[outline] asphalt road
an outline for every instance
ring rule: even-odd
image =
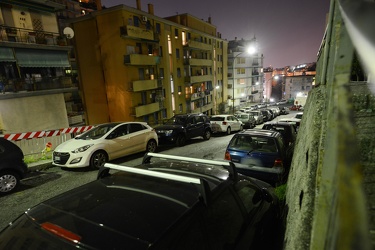
[[[97,171],[86,169],[62,169],[57,167],[53,167],[42,171],[32,172],[26,179],[22,180],[20,189],[16,192],[5,196],[0,196],[1,211],[0,216],[0,230],[28,209],[45,200],[96,179]],[[189,141],[184,147],[168,146],[159,146],[158,153],[191,157],[214,160],[223,160],[226,147],[233,135],[215,134],[207,141],[200,138],[196,138]],[[115,160],[111,163],[129,166],[135,166],[141,163],[144,154],[140,153]],[[296,112],[292,112],[288,115],[284,115],[274,118],[278,119],[291,116]],[[256,127],[261,127],[261,124]]]

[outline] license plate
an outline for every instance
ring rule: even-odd
[[[59,156],[55,156],[55,160],[58,161],[60,160],[60,157]]]

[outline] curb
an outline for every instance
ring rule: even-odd
[[[28,169],[30,172],[37,171],[45,170],[49,168],[53,167],[52,162],[51,160],[43,160],[41,161],[40,161],[28,164]]]

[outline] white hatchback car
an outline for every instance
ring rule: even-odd
[[[229,135],[233,131],[242,131],[243,129],[243,123],[233,115],[214,115],[210,117],[211,128],[214,134],[215,133],[219,133],[224,132]]]
[[[158,137],[154,129],[144,122],[128,122],[122,123],[110,123],[98,125],[84,133],[57,146],[53,153],[53,165],[61,167],[71,168],[90,167],[97,169],[104,165],[108,161],[128,155],[145,151],[150,152],[155,152],[158,145]]]

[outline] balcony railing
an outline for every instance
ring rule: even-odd
[[[56,89],[61,89],[66,88],[77,87],[72,78],[73,77],[40,77],[34,78],[10,78],[12,79],[6,78],[0,79],[0,92],[5,94],[6,93],[15,93],[25,91],[36,91]]]
[[[6,42],[10,42],[25,43],[32,44],[55,45],[64,46],[68,45],[66,37],[62,36],[58,33],[42,31],[38,30],[34,30],[19,28],[8,26],[0,25],[0,41]]]

